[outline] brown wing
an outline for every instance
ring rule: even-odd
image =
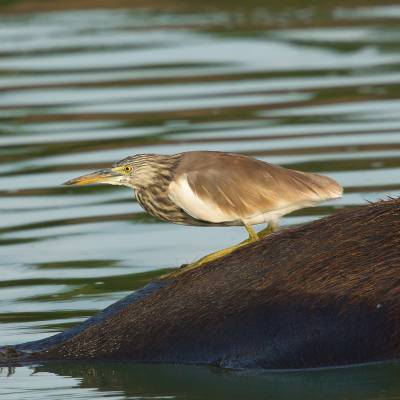
[[[245,219],[256,214],[268,212],[296,204],[310,205],[327,199],[340,197],[342,193],[342,187],[329,177],[287,169],[252,158],[237,154],[217,152],[189,152],[183,154],[175,173],[171,190],[175,202],[193,216],[204,219],[205,211],[199,213],[199,208],[214,207],[216,214],[213,222],[221,222],[225,220]],[[189,187],[193,194],[189,193]],[[204,205],[198,202],[203,201]]]

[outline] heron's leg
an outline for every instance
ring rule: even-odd
[[[195,262],[185,266],[180,270],[171,273],[169,276],[174,276],[178,275],[183,272],[199,267],[205,264],[223,257],[231,253],[235,250],[247,244],[255,241],[259,239],[259,237],[253,227],[243,222],[244,225],[249,234],[249,238],[243,241],[238,244],[232,246],[212,253],[208,255],[203,257]]]
[[[278,224],[276,223],[272,223],[270,222],[267,226],[267,227],[258,232],[258,234],[259,238],[263,238],[270,234],[274,232],[278,229]]]
[[[184,267],[184,271],[199,267],[205,264],[223,257],[229,254],[246,243],[241,242],[241,243],[232,246],[212,253],[201,258],[193,263],[186,266]]]
[[[249,238],[247,242],[250,242],[255,241],[259,239],[259,236],[252,226],[248,224],[244,223],[244,225],[246,229],[249,234]]]

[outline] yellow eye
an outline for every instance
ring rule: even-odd
[[[129,165],[127,165],[123,167],[123,171],[126,173],[130,173],[132,171],[132,167]]]

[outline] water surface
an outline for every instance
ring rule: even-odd
[[[164,271],[245,238],[243,228],[198,228],[161,223],[143,212],[128,189],[102,186],[77,188],[60,186],[63,181],[136,153],[172,153],[198,149],[240,152],[292,168],[327,174],[342,183],[346,191],[342,199],[294,213],[283,220],[283,225],[303,223],[328,214],[342,207],[350,207],[400,194],[400,28],[400,6],[359,7],[307,8],[276,11],[257,6],[237,10],[228,0],[215,11],[155,11],[151,9],[66,11],[0,17],[0,343],[13,344],[45,337],[75,324],[141,286]],[[145,366],[88,364],[50,365],[2,370],[0,389],[10,399],[34,398],[44,391],[54,398],[95,398],[103,396],[114,398],[225,398],[232,398],[247,391],[248,398],[298,398],[298,392],[306,397],[399,398],[398,365],[378,366],[319,372],[270,374],[258,376],[239,375],[195,367]]]

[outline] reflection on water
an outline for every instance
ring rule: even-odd
[[[22,367],[15,369],[4,369],[0,374],[0,391],[7,394],[10,400],[23,398],[25,394],[32,400],[43,398],[44,392],[48,397],[77,396],[83,399],[96,399],[106,397],[110,399],[201,399],[213,400],[250,399],[296,399],[300,398],[320,400],[329,399],[355,399],[364,400],[397,398],[400,390],[399,376],[400,366],[395,364],[386,364],[301,372],[265,372],[257,373],[245,371],[229,371],[204,367],[160,365],[134,365],[127,363],[69,363],[63,362],[34,367]],[[18,389],[15,388],[15,381],[18,381]],[[9,374],[9,379],[1,379]]]
[[[177,12],[146,9],[73,11],[0,17],[0,324],[0,344],[21,342],[50,335],[79,322],[157,276],[164,270],[195,259],[203,254],[242,240],[245,234],[242,228],[217,228],[182,227],[157,221],[143,212],[127,189],[103,186],[76,188],[60,186],[61,182],[133,154],[151,152],[170,153],[199,149],[241,152],[292,168],[328,174],[346,186],[344,198],[312,209],[301,210],[283,220],[284,224],[297,224],[331,213],[336,209],[400,194],[400,44],[400,6],[337,8],[266,8],[264,4],[236,11],[232,1],[220,2],[217,12]],[[235,377],[217,375],[207,369],[121,366],[65,367],[54,365],[43,367],[30,378],[30,368],[18,368],[7,382],[13,388],[17,379],[26,390],[52,382],[58,389],[53,394],[69,393],[75,385],[87,388],[80,397],[101,396],[90,388],[103,386],[117,398],[123,394],[195,397],[194,393],[176,389],[185,387],[183,377],[205,385],[204,394],[214,385],[220,399],[227,386],[241,390],[241,384],[270,393],[272,397],[292,396],[301,386],[313,393],[328,394],[331,382],[327,375],[269,375],[263,378]],[[358,382],[366,398],[391,396],[397,389],[391,378],[397,368],[373,367],[369,376],[355,370],[354,391]],[[345,389],[351,382],[340,371],[331,373]],[[146,381],[153,375],[160,377],[154,393]],[[388,391],[378,391],[378,385],[389,385]],[[128,376],[138,376],[137,384],[129,381]],[[290,379],[294,392],[285,387]],[[52,373],[72,378],[59,379]]]

